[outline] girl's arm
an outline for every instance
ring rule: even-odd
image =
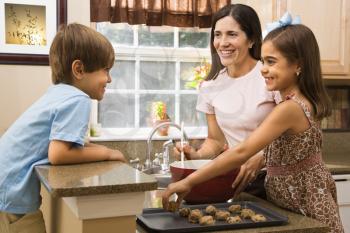
[[[54,140],[49,143],[48,155],[50,163],[54,165],[65,164],[72,164],[90,162],[96,161],[111,160],[117,160],[121,161],[126,162],[123,154],[118,150],[110,149],[102,145],[95,144],[89,143],[85,146],[73,146],[72,143],[58,140]]]
[[[308,122],[304,113],[300,106],[293,101],[287,101],[276,106],[259,127],[243,142],[237,145],[237,146],[226,151],[202,168],[193,173],[186,178],[176,183],[170,184],[168,188],[164,193],[163,198],[163,203],[166,209],[168,201],[168,198],[174,193],[178,193],[178,199],[177,203],[180,204],[185,194],[187,194],[193,186],[206,181],[219,175],[224,174],[233,169],[239,167],[251,157],[260,151],[285,132],[292,131],[301,130],[300,124],[304,125],[303,130],[306,130],[309,126]]]

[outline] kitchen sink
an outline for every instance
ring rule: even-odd
[[[158,189],[163,189],[167,188],[168,184],[171,183],[171,173],[167,170],[168,171],[163,171],[160,166],[157,166],[141,171],[152,176],[158,181]]]

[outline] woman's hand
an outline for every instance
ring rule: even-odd
[[[248,184],[255,180],[256,176],[261,168],[264,166],[264,158],[262,154],[260,153],[261,154],[257,154],[252,157],[241,166],[240,171],[232,185],[233,186],[231,187],[235,189],[234,198],[246,188]]]
[[[177,142],[173,149],[174,151],[174,156],[176,160],[181,160],[181,151],[183,151],[185,156],[185,159],[189,160],[193,159],[197,159],[200,158],[200,154],[196,151],[197,150],[188,144],[185,144],[182,148],[181,145],[179,142]]]
[[[187,181],[187,179],[184,179],[177,182],[169,184],[169,185],[162,195],[162,204],[164,209],[167,210],[168,210],[169,204],[169,199],[172,195],[176,193],[178,197],[177,196],[176,205],[176,209],[178,209],[184,197],[184,196],[188,194],[192,188],[190,184]]]

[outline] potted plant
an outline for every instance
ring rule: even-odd
[[[152,122],[154,127],[161,123],[170,121],[170,119],[167,113],[166,112],[166,105],[164,102],[160,101],[156,101],[152,103],[151,110],[151,114]],[[169,126],[166,126],[159,128],[158,131],[157,131],[160,136],[167,136],[168,134],[168,132]]]

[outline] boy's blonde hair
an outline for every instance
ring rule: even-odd
[[[61,83],[70,84],[72,83],[72,64],[74,60],[80,60],[83,64],[84,72],[93,72],[105,68],[110,68],[113,66],[115,57],[113,47],[107,38],[93,29],[83,25],[75,23],[61,26],[54,39],[50,48],[49,57],[49,61],[52,72],[52,80],[53,84],[57,84]]]

